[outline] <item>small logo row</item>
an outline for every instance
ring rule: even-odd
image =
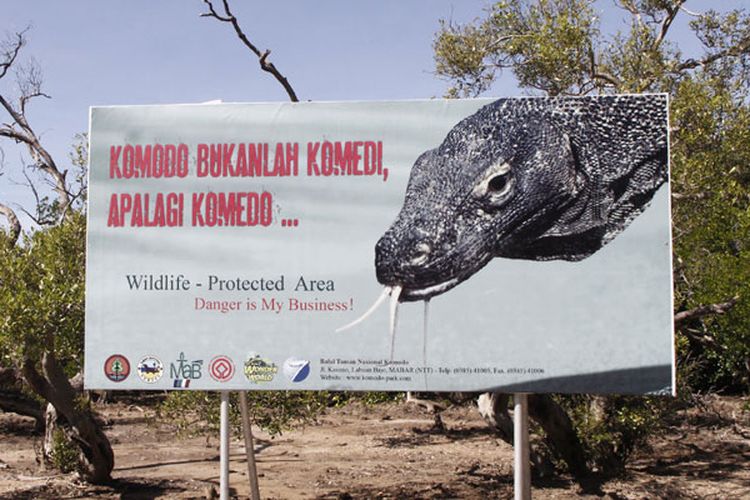
[[[169,378],[173,380],[173,388],[189,388],[191,381],[202,378],[204,369],[203,360],[188,360],[182,351],[176,361],[170,363],[169,370]],[[248,381],[258,384],[269,382],[273,380],[278,371],[277,365],[269,359],[253,353],[244,361],[243,372]],[[138,376],[144,383],[153,384],[160,380],[165,372],[165,366],[157,356],[147,355],[140,359],[135,369]],[[127,379],[131,372],[131,364],[126,356],[119,354],[114,354],[107,358],[104,364],[104,373],[109,380],[115,382],[121,382]],[[220,355],[212,358],[207,367],[208,374],[214,380],[222,383],[231,380],[235,374],[235,364],[229,356]],[[310,373],[310,361],[293,357],[287,359],[283,364],[283,371],[289,380],[295,383],[301,382],[307,378]]]

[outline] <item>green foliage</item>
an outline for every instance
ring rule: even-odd
[[[324,392],[300,391],[251,391],[247,393],[249,415],[253,424],[257,425],[272,436],[280,435],[285,431],[298,426],[313,422],[328,405],[328,395]],[[176,391],[170,393],[159,408],[158,413],[161,420],[175,426],[178,432],[188,436],[218,432],[220,424],[220,392],[188,391],[182,392]],[[238,396],[234,392],[230,396],[230,421],[235,432],[241,433],[241,416]]]
[[[377,391],[365,392],[333,391],[329,391],[324,393],[327,397],[329,407],[341,407],[356,401],[366,406],[370,406],[403,400],[403,393],[395,392],[381,392]]]
[[[497,4],[488,20],[487,29],[496,34],[497,51],[506,53],[499,61],[502,66],[512,67],[520,85],[540,89],[551,95],[557,95],[569,88],[585,86],[582,77],[589,62],[590,44],[599,36],[591,6],[581,2],[542,0],[533,6],[520,0],[509,0]],[[531,58],[526,56],[533,53]]]
[[[674,92],[676,84],[691,74],[702,73],[745,88],[750,78],[750,17],[743,11],[733,11],[721,14],[711,10],[690,22],[691,29],[704,46],[705,52],[702,57],[685,57],[667,35],[673,19],[681,13],[675,0],[617,0],[625,15],[626,29],[606,35],[601,33],[594,2],[589,0],[505,0],[494,3],[488,10],[485,18],[464,25],[442,22],[433,44],[436,73],[453,84],[446,93],[450,96],[476,96],[487,90],[505,68],[511,71],[522,88],[536,89],[550,95],[581,95],[593,92]]]
[[[481,28],[473,25],[457,27],[441,20],[441,31],[434,43],[437,73],[453,80],[456,84],[447,92],[450,97],[477,95],[488,88],[494,79],[494,73],[486,67],[485,60],[488,56],[491,40]]]
[[[666,417],[673,405],[671,401],[655,397],[614,396],[605,398],[596,396],[577,395],[565,397],[558,396],[557,400],[567,411],[574,425],[594,471],[609,477],[623,473],[625,464],[635,451],[647,445],[648,438],[661,429]]]
[[[73,444],[62,429],[58,428],[53,431],[52,446],[50,457],[53,466],[62,472],[67,473],[75,471],[79,468],[79,448]]]
[[[395,392],[359,392],[357,393],[348,393],[351,397],[365,405],[369,406],[386,403],[401,401],[403,401],[404,397],[403,393]]]
[[[52,349],[64,364],[70,376],[74,375],[82,365],[84,317],[85,217],[79,213],[71,213],[62,225],[38,230],[25,238],[23,245],[11,247],[3,244],[0,249],[0,344],[0,363],[9,365],[13,362],[17,363],[26,358],[39,359],[43,350]]]
[[[534,4],[520,0],[507,0],[496,3],[489,11],[486,19],[476,24],[458,26],[443,22],[433,45],[434,49],[437,73],[452,80],[455,84],[447,93],[452,96],[474,96],[488,89],[495,78],[497,69],[510,68],[522,86],[540,89],[551,95],[556,95],[574,88],[584,89],[587,85],[582,76],[590,63],[591,45],[599,38],[596,20],[589,2],[573,0],[542,0]]]
[[[703,74],[682,80],[676,90],[672,105],[672,122],[674,129],[672,157],[673,188],[676,198],[673,206],[675,267],[675,302],[680,309],[689,309],[704,304],[723,301],[736,295],[748,299],[750,295],[750,219],[750,108],[735,96],[736,89],[730,88],[725,80]],[[678,343],[678,353],[683,373],[690,385],[700,390],[722,389],[747,390],[745,360],[750,358],[750,302],[741,300],[727,315],[710,317],[690,322],[680,329],[684,337]]]

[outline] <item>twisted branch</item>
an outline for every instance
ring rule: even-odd
[[[237,19],[230,10],[228,0],[222,0],[224,13],[223,15],[217,12],[211,0],[203,0],[208,9],[208,12],[201,14],[200,17],[211,17],[223,22],[231,24],[237,36],[247,48],[257,56],[261,69],[273,75],[276,80],[282,85],[292,102],[298,102],[299,100],[294,90],[288,80],[278,70],[273,63],[268,60],[271,51],[268,49],[262,52],[250,41],[241,28]]]

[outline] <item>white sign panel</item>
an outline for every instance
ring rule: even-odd
[[[241,104],[110,107],[92,107],[87,282],[85,384],[90,389],[292,389],[662,393],[673,391],[671,263],[666,95],[587,98],[536,98],[386,102]]]

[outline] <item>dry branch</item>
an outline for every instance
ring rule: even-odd
[[[695,308],[683,311],[677,312],[674,317],[675,326],[678,326],[688,321],[710,315],[719,314],[724,314],[734,306],[739,301],[739,296],[736,296],[731,299],[724,302],[700,306]]]
[[[3,78],[15,61],[21,49],[25,43],[24,35],[25,31],[16,33],[16,41],[11,46],[4,50],[2,56],[3,60],[0,64],[0,79]]]
[[[292,102],[298,102],[299,100],[294,90],[288,80],[278,70],[273,63],[268,60],[271,51],[268,49],[262,52],[250,41],[240,26],[238,21],[231,11],[229,5],[228,0],[222,0],[224,12],[223,15],[217,12],[211,0],[203,0],[207,6],[208,12],[201,14],[201,17],[211,17],[223,22],[231,24],[237,36],[248,49],[258,57],[258,61],[262,70],[271,74],[284,88]]]

